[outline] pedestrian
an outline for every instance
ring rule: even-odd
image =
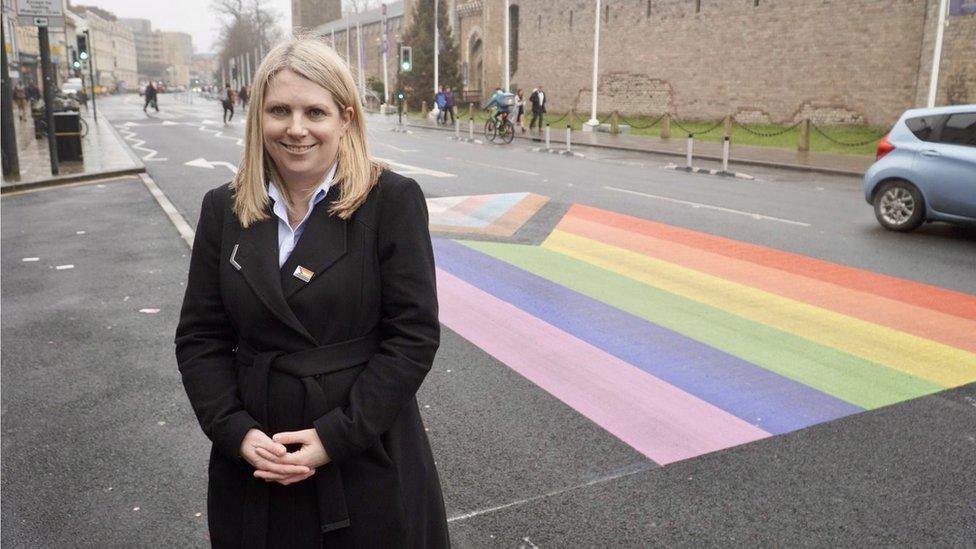
[[[547,111],[545,106],[546,100],[545,94],[543,90],[543,86],[540,85],[535,88],[530,96],[530,101],[532,109],[532,116],[530,120],[530,130],[533,129],[538,120],[538,130],[542,132],[544,121],[544,115]]]
[[[525,134],[524,121],[524,108],[525,102],[523,89],[518,89],[516,95],[516,103],[517,109],[516,120],[515,125],[521,128],[521,132]]]
[[[78,101],[84,108],[88,112],[87,104],[88,100],[88,95],[84,87],[78,90],[76,96]]]
[[[30,79],[27,86],[27,97],[30,104],[31,109],[33,109],[35,104],[41,99],[41,94],[40,90],[34,81]]]
[[[448,114],[451,119],[451,126],[455,125],[455,111],[456,105],[454,95],[452,89],[449,87],[445,87],[444,91],[445,105],[445,118],[444,120],[446,124]]]
[[[156,112],[159,112],[157,97],[158,93],[157,90],[152,81],[149,81],[144,91],[145,101],[143,108],[143,112],[147,112],[147,107],[152,106]]]
[[[441,124],[443,120],[447,120],[444,116],[444,108],[446,104],[444,93],[444,86],[439,86],[436,94],[434,100],[436,106],[438,110],[436,121],[439,124]]]
[[[242,85],[239,92],[239,97],[243,112],[246,112],[250,93],[249,90],[249,86]]]
[[[28,117],[27,89],[19,80],[13,91],[13,97],[18,110],[20,121],[26,121]]]
[[[225,83],[224,96],[221,101],[223,109],[223,122],[226,127],[232,120],[234,113],[235,95],[229,83]]]
[[[450,544],[440,483],[415,396],[433,361],[439,341],[435,269],[424,196],[417,182],[390,171],[369,156],[364,112],[349,67],[334,50],[317,38],[297,36],[274,46],[257,69],[240,170],[231,182],[208,192],[203,199],[175,343],[177,360],[186,392],[203,430],[213,442],[209,465],[208,516],[210,541],[216,547],[382,547],[445,548]]]

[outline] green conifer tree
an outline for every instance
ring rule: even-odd
[[[428,106],[432,105],[434,98],[434,0],[415,0],[412,23],[406,30],[402,38],[403,45],[412,47],[412,67],[411,72],[403,72],[398,68],[398,87],[405,92],[407,101],[416,109],[422,101],[426,101]],[[459,53],[449,24],[446,4],[448,0],[439,0],[438,30],[440,42],[438,79],[440,85],[451,87],[460,102]]]

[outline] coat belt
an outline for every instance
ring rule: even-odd
[[[268,385],[271,369],[300,379],[305,389],[305,400],[303,412],[303,422],[308,425],[329,411],[325,395],[315,376],[339,371],[368,362],[379,349],[380,340],[378,330],[361,337],[293,353],[279,351],[257,352],[244,342],[240,343],[236,351],[238,360],[249,368],[246,373],[247,381],[243,396],[245,408],[264,428],[268,428]],[[314,476],[318,500],[320,524],[322,533],[350,526],[340,470],[334,462],[318,468]],[[265,547],[267,537],[269,502],[269,485],[264,481],[251,478],[247,484],[245,494],[244,547]]]

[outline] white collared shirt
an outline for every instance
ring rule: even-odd
[[[279,191],[274,183],[270,182],[268,186],[268,194],[274,203],[273,212],[278,219],[279,269],[285,263],[293,251],[302,235],[307,221],[316,205],[325,198],[332,183],[337,166],[334,162],[324,180],[309,199],[307,212],[301,222],[293,230],[288,220],[288,213]]]

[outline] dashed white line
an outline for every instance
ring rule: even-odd
[[[669,202],[687,205],[696,208],[702,208],[734,214],[748,216],[754,219],[772,221],[804,227],[810,227],[811,225],[803,222],[774,217],[756,213],[700,203],[688,201],[667,197],[608,186],[604,186],[605,189]]]

